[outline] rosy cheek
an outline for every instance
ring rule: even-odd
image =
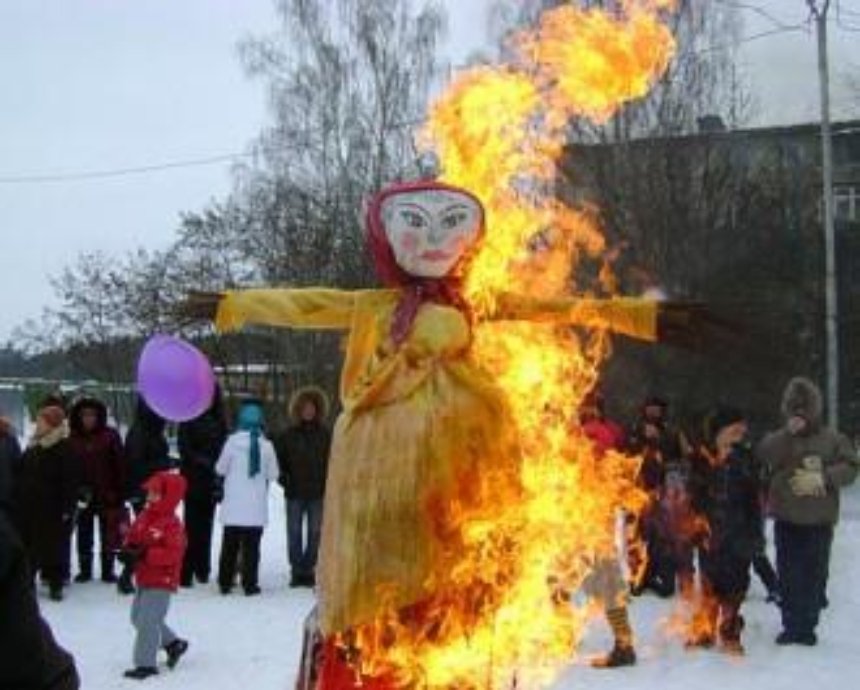
[[[413,233],[404,233],[401,237],[399,243],[400,250],[405,254],[411,254],[417,251],[420,244],[417,234]]]

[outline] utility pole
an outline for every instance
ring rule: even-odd
[[[834,216],[832,136],[831,134],[829,74],[827,38],[827,18],[832,0],[806,0],[816,24],[821,116],[822,170],[825,245],[826,353],[826,366],[827,388],[826,393],[828,422],[834,427],[838,427],[839,381],[838,306],[837,301],[836,258]]]

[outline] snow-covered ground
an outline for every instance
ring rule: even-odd
[[[587,665],[588,657],[606,649],[611,639],[602,621],[594,622],[576,658],[554,686],[552,690],[572,690],[582,688],[659,688],[663,690],[712,690],[723,687],[783,690],[802,687],[809,690],[857,687],[850,673],[860,671],[860,486],[846,494],[834,547],[829,609],[824,612],[818,648],[778,647],[772,642],[779,629],[778,610],[764,601],[763,589],[755,578],[744,612],[748,624],[743,638],[748,652],[744,658],[728,657],[716,651],[685,651],[679,638],[666,633],[666,622],[672,614],[673,603],[646,596],[635,599],[631,609],[640,660],[637,666],[620,670],[594,670]],[[247,599],[242,593],[223,598],[212,585],[182,591],[174,599],[168,620],[178,632],[191,641],[191,649],[177,669],[145,682],[146,687],[189,690],[233,690],[241,686],[262,690],[284,690],[291,688],[298,662],[302,620],[313,603],[310,591],[288,589],[282,499],[272,494],[272,521],[263,538],[262,596]],[[97,582],[72,586],[61,604],[42,598],[40,603],[60,642],[75,654],[85,690],[139,687],[139,682],[122,679],[122,673],[130,664],[133,630],[128,620],[129,599],[118,596],[114,588]]]

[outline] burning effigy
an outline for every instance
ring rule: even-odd
[[[257,289],[224,293],[218,300],[216,324],[223,331],[249,324],[344,330],[348,335],[341,384],[343,411],[336,425],[326,493],[318,586],[318,623],[323,642],[313,683],[320,690],[427,688],[546,688],[570,658],[590,612],[557,595],[579,588],[601,561],[615,557],[615,514],[621,505],[635,511],[644,499],[635,486],[636,461],[609,450],[597,457],[591,442],[570,424],[583,397],[595,386],[611,333],[658,341],[665,305],[642,299],[583,293],[574,279],[578,259],[599,257],[606,246],[593,216],[556,200],[552,181],[570,119],[582,116],[602,122],[627,101],[643,96],[671,60],[675,42],[661,15],[671,10],[669,0],[625,0],[612,12],[563,6],[543,14],[536,26],[513,37],[509,64],[465,70],[433,104],[419,141],[441,159],[442,179],[392,185],[368,204],[366,231],[382,289],[353,292],[329,289]]]

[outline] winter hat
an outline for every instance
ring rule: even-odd
[[[56,405],[49,405],[41,409],[38,414],[39,418],[43,419],[48,426],[53,429],[62,425],[65,420],[66,416],[64,409]]]
[[[161,495],[161,499],[153,506],[154,510],[170,514],[174,512],[176,508],[185,496],[187,488],[187,481],[182,475],[168,471],[159,471],[152,475],[142,484],[142,488],[148,492],[155,491]]]
[[[249,432],[251,441],[249,456],[249,477],[255,477],[260,471],[260,447],[259,440],[263,423],[263,410],[260,401],[251,399],[242,402],[241,406],[238,413],[238,426],[240,430]]]
[[[746,421],[746,418],[742,411],[737,408],[729,406],[720,406],[707,418],[705,430],[706,436],[711,442],[715,441],[720,431],[734,424]]]
[[[809,423],[814,425],[819,423],[822,417],[823,403],[820,389],[810,380],[803,377],[795,377],[789,381],[784,392],[782,402],[782,413],[786,419],[796,416],[806,419]]]
[[[664,412],[668,407],[668,402],[663,398],[656,395],[649,395],[645,400],[642,406],[643,408],[652,407],[658,407],[662,408]]]

